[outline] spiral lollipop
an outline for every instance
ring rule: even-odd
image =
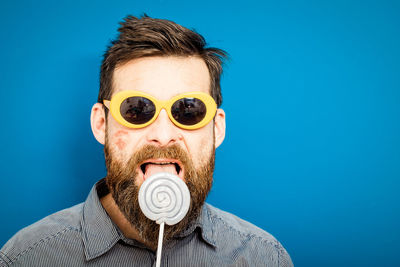
[[[164,224],[173,225],[182,220],[185,216],[189,208],[190,202],[190,193],[185,183],[178,177],[169,173],[162,172],[153,175],[144,181],[139,190],[139,205],[144,215],[151,220],[156,221],[160,226],[157,254],[157,258],[156,267],[160,266],[160,261],[164,228]]]

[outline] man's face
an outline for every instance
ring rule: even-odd
[[[170,120],[165,110],[161,110],[160,114],[154,122],[148,126],[140,129],[131,129],[119,124],[109,114],[107,120],[105,147],[106,161],[108,171],[107,182],[113,197],[121,211],[131,224],[142,234],[142,238],[149,243],[157,243],[157,225],[146,218],[140,211],[137,198],[138,191],[143,181],[153,174],[158,172],[165,171],[177,175],[187,183],[191,195],[191,204],[188,214],[184,220],[176,225],[166,228],[165,235],[167,240],[185,229],[191,221],[195,219],[211,187],[214,164],[215,145],[219,145],[222,140],[216,139],[215,130],[220,137],[221,127],[217,127],[224,118],[219,109],[216,118],[217,124],[212,121],[202,128],[194,130],[185,130],[177,127]],[[151,95],[161,100],[167,100],[179,94],[197,91],[209,93],[210,83],[210,78],[208,70],[203,60],[195,57],[149,57],[131,61],[115,70],[113,80],[114,94],[124,90],[131,90],[140,91]]]
[[[113,80],[114,94],[121,91],[128,90],[140,91],[151,95],[160,100],[168,100],[174,96],[184,93],[198,91],[209,94],[210,84],[210,77],[207,67],[202,59],[195,57],[148,57],[133,60],[115,70]],[[195,167],[203,166],[207,161],[214,142],[214,138],[213,134],[214,126],[212,122],[202,128],[195,130],[188,130],[180,129],[171,122],[165,110],[162,109],[157,119],[150,125],[144,128],[138,129],[131,129],[121,125],[115,121],[108,112],[108,121],[107,133],[109,145],[112,154],[115,159],[125,165],[133,154],[145,145],[152,145],[158,147],[167,147],[174,144],[179,145],[191,158]],[[139,174],[135,183],[140,186],[147,175],[138,170]],[[158,166],[148,166],[148,171],[152,171]],[[184,172],[178,175],[183,178]]]

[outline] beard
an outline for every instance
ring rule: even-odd
[[[132,155],[125,165],[123,164],[114,157],[110,148],[107,136],[104,150],[107,170],[106,183],[115,202],[124,216],[137,231],[143,242],[153,247],[157,247],[159,225],[155,222],[147,218],[140,209],[138,198],[140,186],[137,183],[138,170],[141,163],[146,160],[158,158],[164,158],[180,160],[184,168],[185,182],[189,190],[191,198],[189,209],[186,215],[181,221],[174,225],[165,225],[164,236],[164,240],[168,241],[179,236],[179,234],[190,228],[199,216],[201,209],[210,190],[212,185],[215,157],[215,147],[214,143],[208,156],[200,167],[196,168],[188,154],[180,146],[176,144],[166,147],[158,147],[150,145],[146,145]]]

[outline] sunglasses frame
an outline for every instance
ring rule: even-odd
[[[121,91],[112,96],[111,100],[103,100],[103,105],[110,110],[111,114],[116,121],[122,125],[127,127],[136,129],[145,127],[149,125],[154,122],[157,118],[161,110],[165,109],[171,121],[177,126],[184,129],[191,130],[198,129],[204,126],[210,122],[214,117],[217,110],[217,106],[213,98],[208,94],[201,92],[193,92],[185,93],[177,95],[166,101],[159,100],[151,95],[138,91],[128,90],[124,90],[126,91]],[[142,124],[133,124],[129,122],[124,119],[120,112],[120,107],[124,100],[130,97],[143,97],[148,99],[152,101],[155,106],[155,113],[153,117],[147,122]],[[180,123],[173,118],[171,111],[172,105],[178,100],[184,98],[196,98],[200,100],[205,104],[206,108],[206,114],[204,118],[199,122],[193,125],[185,125]]]

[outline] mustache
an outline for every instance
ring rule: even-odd
[[[124,177],[127,173],[131,173],[129,178],[132,179],[137,175],[137,172],[143,162],[152,159],[162,158],[175,159],[180,161],[183,166],[192,166],[193,164],[192,160],[189,155],[180,145],[176,144],[171,145],[167,147],[161,147],[147,144],[134,153],[128,160],[125,165],[117,160],[117,158],[112,157],[108,146],[105,147],[106,165],[108,171],[112,169],[114,177],[108,177],[112,180],[119,180],[119,182],[124,182],[117,177]],[[189,175],[193,175],[193,174],[190,168],[184,168],[189,172],[184,176]]]
[[[135,163],[139,164],[144,161],[151,159],[158,158],[168,158],[181,160],[184,163],[188,161],[189,159],[188,153],[185,152],[179,145],[175,144],[172,145],[167,147],[159,147],[152,145],[144,145],[136,154],[132,156],[128,163],[129,164],[133,164]]]

